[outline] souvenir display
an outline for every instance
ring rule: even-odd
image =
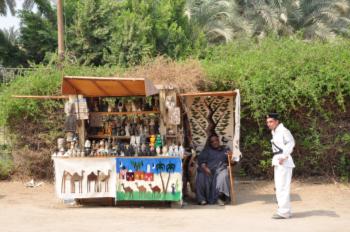
[[[188,152],[191,147],[197,149],[204,145],[209,133],[216,132],[224,144],[234,146],[236,132],[233,128],[239,115],[239,108],[233,104],[235,93],[200,94],[194,93],[187,94],[183,89],[170,88],[163,84],[153,85],[151,80],[139,78],[110,78],[70,77],[64,76],[62,84],[62,95],[69,99],[65,105],[66,118],[63,126],[65,134],[64,138],[57,138],[57,148],[52,157],[55,168],[55,190],[58,196],[63,199],[114,197],[116,201],[180,201],[182,197],[183,186],[188,186],[187,173],[183,166],[190,154],[185,152],[185,145]]]

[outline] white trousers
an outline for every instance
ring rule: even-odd
[[[292,176],[292,172],[293,168],[291,167],[286,167],[281,165],[278,165],[274,166],[274,177],[276,193],[276,196],[278,204],[277,214],[283,217],[290,217],[291,215],[290,194],[290,188]]]

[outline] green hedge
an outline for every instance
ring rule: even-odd
[[[1,105],[0,116],[0,127],[6,126],[6,132],[5,136],[12,153],[6,155],[6,159],[0,159],[0,178],[4,178],[14,171],[23,176],[31,176],[37,178],[52,178],[53,173],[51,161],[51,155],[56,145],[56,138],[63,136],[63,127],[64,121],[63,104],[63,100],[43,100],[23,99],[13,98],[12,95],[60,95],[61,83],[62,74],[73,75],[110,76],[115,74],[117,68],[103,67],[96,68],[92,67],[84,67],[72,65],[66,65],[61,72],[54,66],[46,66],[38,65],[33,70],[29,70],[8,84],[2,84],[0,87],[0,101]]]
[[[245,157],[242,163],[241,173],[256,176],[271,176],[270,160],[271,156],[269,141],[270,135],[265,126],[265,114],[275,111],[280,113],[284,122],[291,130],[296,138],[297,144],[294,154],[297,166],[295,170],[297,175],[338,175],[348,179],[350,171],[349,163],[350,159],[350,144],[348,140],[350,128],[349,118],[350,110],[350,41],[336,41],[332,43],[313,42],[312,43],[294,39],[276,39],[270,38],[257,43],[253,41],[238,41],[219,47],[214,47],[209,51],[206,60],[202,61],[208,76],[214,82],[213,89],[219,90],[235,88],[240,88],[242,95],[242,146]]]
[[[8,179],[12,173],[13,169],[13,161],[11,155],[11,153],[8,146],[4,145],[0,145],[0,180]]]
[[[207,57],[201,62],[207,76],[213,83],[210,89],[215,90],[223,90],[240,88],[242,96],[242,127],[241,146],[244,157],[240,165],[239,174],[254,177],[272,177],[271,161],[270,134],[265,125],[265,114],[272,111],[279,112],[285,125],[292,131],[297,143],[293,156],[296,164],[295,175],[300,176],[320,175],[338,177],[347,181],[350,177],[350,77],[350,41],[336,41],[332,43],[313,42],[312,43],[294,39],[276,39],[270,38],[259,42],[251,41],[238,41],[221,46],[210,47],[206,52]],[[0,90],[0,99],[4,106],[0,112],[0,124],[9,126],[13,134],[17,135],[14,151],[18,151],[26,147],[20,155],[27,153],[28,149],[35,151],[43,151],[47,157],[51,152],[47,151],[56,145],[52,142],[62,133],[62,101],[52,101],[22,100],[11,98],[12,94],[27,94],[42,95],[59,94],[62,74],[70,75],[110,76],[124,71],[115,67],[86,67],[71,65],[66,65],[62,73],[54,67],[46,66],[40,66],[34,71],[29,72],[23,77],[18,78],[8,86],[3,86]],[[40,146],[27,145],[32,143],[31,139],[40,142]],[[25,132],[32,136],[22,136],[24,127]],[[30,130],[30,125],[37,129]],[[47,163],[50,159],[42,159]]]

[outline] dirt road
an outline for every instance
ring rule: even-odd
[[[310,182],[306,183],[294,181],[292,185],[292,196],[293,218],[286,220],[273,220],[271,217],[276,207],[274,199],[272,182],[249,181],[249,182],[237,182],[237,205],[224,207],[216,206],[205,206],[189,205],[181,209],[161,208],[95,207],[66,205],[55,198],[53,184],[46,183],[42,186],[37,188],[25,188],[23,183],[17,182],[0,182],[0,232],[7,232],[79,232],[106,232],[110,231],[127,232],[137,232],[172,231],[176,232],[213,231],[255,231],[312,232],[322,231],[327,232],[350,232],[350,186],[341,184],[322,184]]]

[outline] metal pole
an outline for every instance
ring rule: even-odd
[[[59,62],[61,63],[64,59],[64,32],[63,13],[63,0],[57,0],[57,17],[58,35],[58,48]]]

